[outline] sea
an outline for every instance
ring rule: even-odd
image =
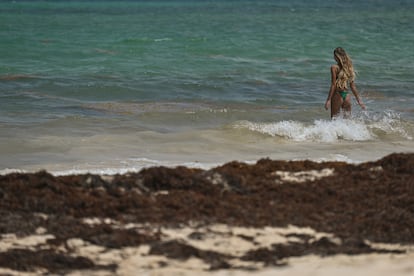
[[[0,1],[0,174],[46,170],[56,175],[88,173],[109,174],[136,172],[148,167],[161,166],[173,167],[182,166],[207,169],[232,161],[254,163],[263,158],[282,160],[340,161],[358,163],[376,160],[392,153],[414,152],[414,0],[195,0],[79,1]],[[362,110],[353,98],[352,118],[331,120],[329,111],[324,108],[330,85],[330,66],[335,63],[332,50],[342,46],[351,57],[357,72],[356,84],[367,110]]]

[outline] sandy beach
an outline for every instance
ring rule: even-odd
[[[254,164],[233,162],[208,170],[180,167],[173,168],[157,167],[145,169],[138,173],[108,176],[87,174],[81,175],[54,176],[44,171],[36,173],[16,173],[0,176],[0,273],[7,275],[29,275],[52,274],[79,275],[201,275],[333,275],[412,275],[414,271],[414,191],[414,154],[393,154],[375,162],[368,162],[357,165],[340,162],[278,161],[263,159]]]

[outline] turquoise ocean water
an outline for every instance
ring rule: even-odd
[[[288,159],[337,160],[358,162],[376,159],[393,152],[413,152],[414,141],[414,1],[369,0],[365,1],[279,0],[235,1],[171,0],[157,1],[17,1],[0,1],[0,172],[5,173],[14,170],[32,171],[46,169],[57,174],[80,172],[114,173],[138,170],[146,166],[177,165],[209,167],[233,160],[253,162],[261,158]],[[328,94],[333,48],[343,46],[353,59],[357,74],[357,86],[368,110],[363,111],[353,102],[353,119],[331,121],[323,105]]]

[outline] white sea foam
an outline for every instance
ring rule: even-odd
[[[362,160],[358,160],[352,159],[345,155],[341,154],[329,154],[329,155],[325,157],[311,158],[309,159],[315,162],[333,162],[337,161],[340,162],[344,162],[352,164],[357,164],[363,162]]]
[[[265,134],[282,137],[290,140],[297,141],[333,142],[340,139],[355,141],[365,141],[374,139],[375,135],[371,133],[367,126],[363,123],[349,120],[335,120],[331,121],[323,120],[316,120],[311,125],[296,121],[282,121],[274,123],[255,123],[246,121],[237,123],[236,127],[241,128],[245,128]]]
[[[77,166],[76,168],[61,170],[52,170],[49,172],[56,176],[58,176],[84,174],[88,173],[102,175],[110,175],[132,173],[137,173],[146,168],[162,166],[163,167],[172,167],[183,166],[191,168],[197,168],[207,170],[213,167],[220,165],[220,163],[212,163],[190,162],[181,162],[161,161],[153,160],[145,158],[133,158],[128,160],[120,161],[117,166],[106,165],[109,167],[101,167],[97,166],[88,168],[87,166]],[[2,174],[0,170],[0,175]]]
[[[334,142],[338,140],[357,141],[371,141],[377,139],[379,135],[389,135],[408,140],[412,140],[411,136],[405,128],[398,113],[390,111],[386,111],[379,114],[362,113],[359,117],[351,119],[321,120],[316,120],[311,123],[306,123],[298,121],[283,121],[267,123],[244,121],[238,122],[233,126],[236,128],[243,128],[260,133],[279,137],[298,142],[304,141],[323,142]]]
[[[8,168],[0,170],[0,175],[3,175],[15,173],[26,173],[27,171],[19,169],[13,169]]]
[[[410,140],[414,139],[412,137],[403,126],[401,119],[401,114],[391,110],[387,110],[382,113],[378,114],[367,115],[368,118],[366,120],[370,122],[369,127],[370,129],[384,132],[388,134],[395,134],[400,136],[406,139]]]

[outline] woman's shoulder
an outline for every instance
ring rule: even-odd
[[[338,73],[340,68],[339,67],[337,64],[333,64],[332,66],[331,64],[331,72],[337,74]]]
[[[338,65],[337,64],[333,64],[332,66],[331,64],[331,70],[334,70],[338,71],[340,69]]]

